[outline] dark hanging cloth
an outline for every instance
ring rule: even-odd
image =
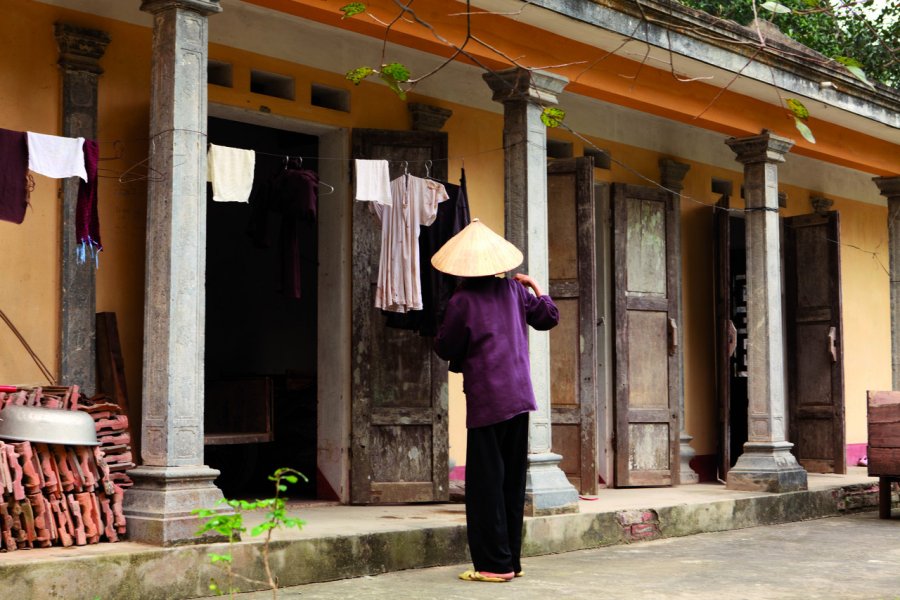
[[[100,235],[97,194],[97,177],[99,154],[99,146],[95,140],[85,140],[83,147],[87,177],[87,181],[80,180],[76,208],[76,239],[79,245],[79,258],[83,263],[88,253],[95,257],[97,252],[102,250]]]
[[[395,313],[384,311],[386,326],[417,331],[422,336],[435,337],[451,295],[458,285],[458,278],[438,271],[431,266],[430,259],[447,241],[469,224],[470,218],[465,176],[465,171],[461,170],[460,185],[442,182],[448,194],[449,198],[438,205],[437,217],[431,226],[421,226],[419,238],[420,264],[420,277],[423,305],[423,310],[404,313]]]
[[[23,222],[28,202],[28,188],[27,183],[28,159],[27,138],[26,133],[0,129],[0,219],[18,224]]]
[[[298,300],[301,296],[301,237],[304,223],[315,223],[317,216],[317,203],[318,177],[316,172],[308,169],[288,168],[279,173],[271,182],[270,191],[270,204],[282,214],[280,245],[282,260],[282,273],[283,293]]]

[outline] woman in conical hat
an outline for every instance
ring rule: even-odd
[[[547,330],[559,323],[558,309],[533,278],[521,273],[509,278],[498,276],[521,265],[524,256],[517,248],[476,219],[445,244],[432,258],[432,265],[440,271],[464,278],[450,300],[435,342],[435,351],[442,358],[450,361],[450,370],[463,373],[467,410],[466,507],[468,542],[475,569],[463,572],[459,578],[470,581],[504,582],[522,574],[520,558],[528,443],[528,413],[537,409],[530,374],[527,329],[529,325],[539,330]]]

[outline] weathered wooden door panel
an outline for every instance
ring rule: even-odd
[[[449,499],[447,365],[432,353],[432,338],[421,338],[416,332],[386,327],[380,310],[373,307],[381,243],[381,226],[367,203],[353,202],[352,317],[352,388],[351,501],[356,504],[441,501]],[[352,134],[354,158],[389,159],[392,179],[407,170],[412,175],[425,176],[424,161],[433,160],[432,176],[445,180],[447,143],[446,133],[356,129]]]
[[[550,331],[552,431],[553,451],[563,456],[560,466],[576,489],[585,494],[593,494],[597,492],[596,405],[597,384],[595,351],[596,303],[593,163],[591,158],[556,160],[548,167],[548,213],[550,294],[560,310],[560,324]]]
[[[616,486],[670,486],[677,479],[679,440],[676,380],[678,364],[677,303],[672,294],[677,274],[677,259],[673,251],[676,233],[673,218],[674,205],[667,193],[653,188],[618,184],[613,186],[613,199],[615,284],[616,366],[615,382],[616,410]]]
[[[840,271],[839,216],[837,212],[784,218],[785,286],[788,358],[789,430],[797,459],[807,471],[825,473],[845,473],[843,373]]]

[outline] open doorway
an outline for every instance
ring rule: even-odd
[[[745,219],[730,210],[730,198],[726,192],[714,214],[716,240],[715,245],[716,332],[717,346],[717,391],[719,399],[719,479],[724,480],[727,473],[743,452],[743,446],[748,440],[748,414],[749,398],[747,353],[748,347]]]
[[[280,467],[292,467],[307,475],[311,482],[291,487],[292,496],[316,498],[317,410],[318,229],[313,213],[278,196],[270,186],[287,167],[317,171],[318,136],[212,117],[208,123],[209,143],[256,151],[253,193],[249,204],[214,202],[209,191],[207,207],[206,378],[205,415],[207,464],[222,471],[217,483],[228,498],[272,494],[267,475]],[[301,162],[287,157],[303,157]]]

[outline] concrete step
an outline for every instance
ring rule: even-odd
[[[877,482],[859,469],[847,476],[810,476],[810,490],[780,494],[729,491],[719,484],[703,484],[664,488],[602,490],[596,500],[581,500],[579,513],[526,519],[523,552],[525,557],[671,537],[828,517],[877,507]],[[302,531],[279,532],[269,547],[270,562],[282,587],[467,561],[464,506],[457,504],[402,506],[330,506],[293,504],[290,511],[308,522]],[[214,577],[222,587],[226,584],[221,570],[209,564],[209,553],[229,553],[227,543],[160,548],[129,542],[72,548],[53,548],[0,554],[0,589],[4,598],[39,600],[47,598],[86,599],[168,600],[209,596],[209,581]],[[253,540],[237,543],[231,548],[237,572],[254,579],[264,579],[261,542]],[[237,579],[234,584],[242,590],[264,589]]]

